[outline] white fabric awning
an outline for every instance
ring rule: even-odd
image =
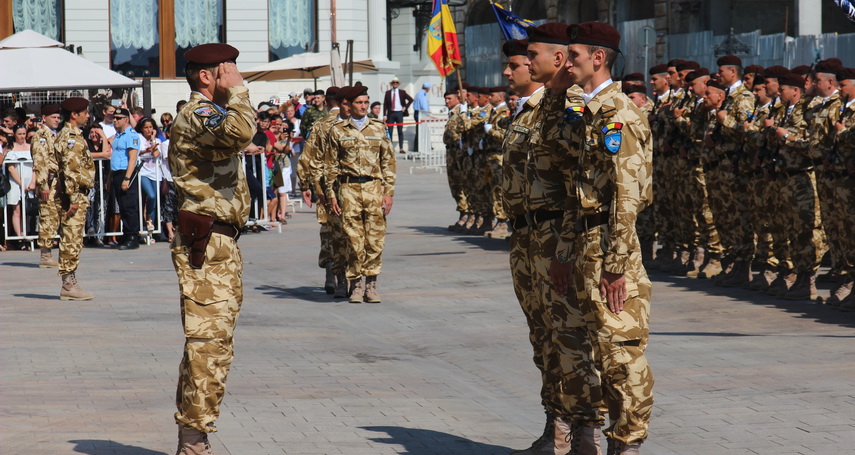
[[[64,49],[61,43],[30,30],[25,30],[0,41],[0,92],[22,92],[56,90],[75,90],[113,88],[138,87],[140,83],[96,64]]]

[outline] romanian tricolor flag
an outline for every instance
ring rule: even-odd
[[[431,22],[429,23],[427,48],[428,55],[435,64],[440,75],[444,77],[454,72],[461,64],[461,58],[455,26],[446,0],[433,0],[433,10]]]

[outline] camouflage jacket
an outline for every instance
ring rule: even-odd
[[[543,96],[545,89],[540,88],[527,100],[519,114],[513,117],[503,141],[502,180],[501,184],[503,209],[509,218],[516,218],[526,213],[525,195],[526,183],[526,169],[528,154],[530,150],[529,139],[533,132],[535,115],[535,111]]]
[[[527,150],[525,174],[525,212],[540,210],[555,211],[565,210],[575,193],[569,193],[565,185],[561,168],[562,160],[556,151],[561,149],[561,128],[566,116],[565,109],[568,109],[568,96],[564,94],[555,95],[550,93],[544,93],[539,103],[533,111],[529,122],[532,123]],[[573,96],[574,103],[581,104],[581,97]]]
[[[56,155],[61,158],[60,167],[61,178],[64,185],[66,194],[72,204],[81,204],[88,201],[88,190],[93,188],[95,180],[95,165],[90,153],[86,140],[81,130],[67,122],[57,135],[54,147]]]
[[[616,82],[606,87],[591,100],[580,117],[566,121],[561,133],[567,153],[562,154],[564,176],[569,188],[573,189],[575,203],[565,213],[557,255],[572,258],[575,244],[578,254],[577,265],[592,261],[601,263],[604,271],[626,275],[627,289],[630,297],[634,296],[639,284],[643,282],[649,287],[649,283],[640,261],[640,246],[635,227],[637,215],[652,202],[652,138],[649,125],[642,113],[620,89],[620,83]],[[607,212],[607,221],[600,231],[598,254],[592,257],[588,233],[597,226],[581,224],[586,216]]]
[[[836,145],[835,152],[837,160],[841,162],[845,168],[848,162],[855,168],[855,103],[849,101],[849,104],[842,107],[840,119],[845,128],[837,132],[835,141]],[[850,175],[850,177],[855,178],[855,175]]]
[[[776,113],[775,127],[767,129],[767,145],[777,148],[777,158],[779,159],[778,170],[785,170],[792,171],[812,169],[814,164],[808,155],[808,148],[810,144],[808,133],[808,124],[805,118],[809,100],[803,97],[794,105],[786,109],[786,105]],[[789,130],[786,139],[778,137],[776,130],[778,126]]]
[[[464,129],[465,133],[463,138],[464,146],[470,154],[484,149],[484,140],[486,133],[483,126],[489,118],[493,106],[488,105],[486,106],[480,106],[469,111],[469,115],[464,118]]]
[[[41,124],[31,141],[31,154],[33,158],[33,165],[34,169],[37,173],[37,188],[41,191],[48,191],[48,181],[50,173],[58,176],[59,168],[59,164],[54,146],[56,134],[45,125]]]
[[[248,89],[242,86],[228,89],[229,100],[226,108],[220,107],[197,92],[192,92],[188,102],[177,115],[171,127],[168,161],[178,195],[180,209],[203,215],[212,216],[218,221],[241,227],[245,226],[249,213],[250,198],[241,153],[251,141],[255,128],[254,109],[250,101]]]
[[[500,152],[502,143],[508,126],[510,124],[511,116],[510,108],[505,102],[492,109],[488,120],[487,121],[491,126],[490,130],[485,134],[484,143],[484,148],[494,152]]]
[[[310,135],[311,127],[317,121],[326,117],[330,113],[325,109],[320,109],[313,105],[310,105],[304,112],[301,118],[300,127],[301,136],[307,139]]]
[[[810,158],[817,162],[825,159],[829,157],[834,143],[835,135],[835,124],[840,117],[842,102],[839,91],[831,95],[828,99],[821,102],[809,126],[809,136],[810,144],[809,148]],[[838,165],[832,170],[837,171],[842,171],[843,167]]]
[[[462,109],[463,105],[459,104],[449,112],[449,117],[443,135],[443,141],[447,148],[458,149],[462,149],[461,140],[465,124],[464,121],[464,116],[467,115]]]
[[[754,95],[741,83],[737,88],[729,92],[720,109],[712,117],[709,125],[708,134],[715,144],[715,148],[710,148],[706,161],[711,164],[717,163],[727,166],[734,165],[741,156],[744,140],[744,123],[748,120],[748,116],[754,107],[755,101]],[[719,120],[717,113],[723,110],[727,113],[724,120]]]
[[[334,108],[322,119],[315,122],[311,129],[311,133],[305,143],[301,154],[298,160],[297,171],[297,175],[299,179],[303,184],[303,188],[312,188],[316,194],[322,194],[324,190],[321,182],[321,178],[324,173],[324,162],[326,150],[324,147],[328,145],[325,140],[332,125],[338,120],[339,108]]]
[[[750,124],[744,133],[744,153],[746,161],[745,165],[740,165],[740,170],[744,172],[749,171],[759,172],[768,153],[764,122],[768,118],[772,111],[772,101],[764,105],[752,110],[749,116]]]
[[[326,195],[330,199],[337,198],[334,184],[340,176],[369,177],[383,181],[384,195],[394,196],[394,188],[396,181],[396,161],[390,140],[386,134],[385,123],[379,120],[368,119],[360,131],[352,119],[336,123],[329,131],[329,151],[326,155],[324,166],[325,170]]]

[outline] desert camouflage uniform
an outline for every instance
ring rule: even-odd
[[[769,211],[763,215],[770,233],[775,261],[778,265],[777,271],[786,275],[794,269],[790,253],[788,232],[790,228],[787,224],[782,214],[791,209],[785,205],[782,191],[785,181],[785,175],[779,171],[779,164],[778,151],[781,143],[773,133],[775,126],[763,130],[765,149],[761,162],[766,182],[764,195],[765,199],[765,204]],[[784,117],[787,106],[777,97],[770,107],[770,111],[767,118],[772,118],[779,124]]]
[[[810,125],[810,144],[809,148],[810,156],[814,163],[819,163],[828,159],[828,166],[823,166],[817,170],[817,185],[818,197],[820,204],[822,225],[827,239],[831,264],[831,270],[836,273],[840,273],[845,258],[843,232],[840,228],[848,221],[834,219],[839,210],[835,206],[834,190],[841,184],[839,177],[844,169],[843,164],[830,159],[835,140],[835,124],[840,117],[843,102],[838,91],[833,94],[826,100],[822,100]]]
[[[838,227],[843,232],[844,245],[843,250],[845,254],[841,266],[841,273],[848,275],[849,280],[855,277],[855,225],[852,221],[855,217],[855,103],[850,101],[848,105],[844,106],[840,118],[845,128],[837,132],[835,141],[837,146],[835,150],[835,158],[841,163],[844,170],[841,172],[834,196],[834,205],[835,210],[832,219],[836,222],[842,224]]]
[[[479,107],[470,111],[470,116],[464,119],[466,133],[464,144],[470,159],[467,175],[467,185],[469,189],[467,198],[469,202],[471,211],[485,218],[491,216],[492,208],[489,196],[489,178],[487,164],[487,154],[483,147],[486,134],[483,126],[489,118],[493,106],[488,105]]]
[[[789,116],[783,108],[776,120],[776,125],[788,129],[788,136],[785,140],[778,137],[774,128],[768,129],[767,142],[779,144],[777,176],[781,181],[780,195],[781,210],[778,214],[780,221],[775,224],[779,227],[784,227],[788,238],[788,251],[796,273],[813,273],[818,269],[825,241],[821,223],[814,165],[808,151],[810,144],[808,136],[808,125],[805,116],[809,102],[804,98],[789,108]]]
[[[687,131],[688,139],[686,143],[686,161],[690,170],[688,183],[690,196],[691,214],[698,231],[697,243],[704,247],[705,260],[714,257],[720,257],[722,250],[721,242],[709,204],[709,195],[706,182],[706,177],[701,160],[707,124],[709,123],[710,111],[702,104],[704,100],[698,100],[689,117],[689,123]]]
[[[489,200],[491,204],[491,211],[489,212],[495,219],[502,220],[506,220],[507,216],[504,211],[501,198],[502,172],[502,163],[503,157],[501,146],[506,131],[510,121],[510,110],[506,103],[502,103],[492,109],[487,123],[492,125],[490,131],[485,134],[484,141],[486,164],[490,178],[487,190],[489,195]]]
[[[325,155],[329,149],[328,137],[330,128],[339,121],[339,108],[333,108],[326,117],[315,122],[299,159],[297,170],[300,181],[308,188],[312,188],[316,195],[325,194],[323,186],[324,166]],[[344,273],[346,262],[346,242],[344,233],[341,227],[341,218],[333,213],[325,204],[321,204],[318,200],[315,204],[317,218],[320,225],[320,235],[321,245],[318,261],[319,267],[325,268],[328,263],[332,263],[332,271],[337,274]]]
[[[537,251],[532,249],[531,228],[527,226],[513,231],[510,236],[510,265],[515,292],[529,327],[529,338],[534,352],[533,360],[541,375],[542,383],[540,395],[543,407],[551,412],[561,407],[560,392],[560,377],[555,374],[561,367],[553,364],[556,358],[548,355],[552,344],[550,327],[554,324],[546,318],[550,313],[547,302],[540,298],[536,285],[544,285],[535,281],[537,275],[533,267],[533,258],[539,256],[549,257],[551,252]],[[503,210],[511,220],[523,218],[526,212],[526,162],[530,144],[529,140],[533,132],[536,108],[543,96],[543,87],[527,99],[520,113],[514,117],[503,142],[502,181],[502,198]]]
[[[688,225],[688,215],[685,204],[688,199],[688,187],[685,183],[689,178],[689,166],[680,156],[679,151],[685,144],[685,139],[681,134],[674,111],[678,108],[685,108],[690,99],[686,90],[682,89],[673,90],[669,98],[670,103],[660,108],[660,113],[664,122],[662,152],[658,159],[664,161],[663,166],[668,176],[662,184],[666,196],[662,202],[668,206],[664,209],[670,215],[668,219],[662,221],[663,231],[661,235],[668,243],[676,248],[677,260],[681,259],[681,254],[688,251],[694,229]]]
[[[670,209],[670,198],[666,183],[670,178],[667,167],[668,162],[666,150],[667,146],[667,137],[665,133],[667,108],[669,103],[673,102],[673,91],[669,90],[656,98],[651,114],[653,120],[650,124],[654,139],[654,153],[655,157],[654,164],[654,202],[650,208],[639,216],[639,236],[642,241],[650,241],[656,235],[658,245],[662,247],[666,256],[674,250],[673,239],[668,239],[667,234],[670,230],[667,224],[671,218]],[[669,260],[672,258],[658,256],[656,261]]]
[[[94,184],[95,174],[95,166],[82,131],[68,122],[58,134],[54,146],[55,155],[59,160],[60,175],[65,191],[59,198],[62,202],[60,215],[63,227],[61,236],[59,256],[59,269],[58,274],[62,276],[73,273],[77,270],[79,262],[79,256],[82,250],[85,227],[86,215],[89,204],[88,194]],[[78,209],[69,217],[67,212],[72,204],[78,204]]]
[[[304,112],[301,118],[300,127],[301,136],[305,138],[310,137],[311,128],[315,122],[324,119],[330,113],[324,108],[320,109],[313,105],[310,105]]]
[[[669,136],[671,143],[671,147],[675,152],[673,159],[673,172],[671,179],[676,181],[672,188],[673,194],[675,221],[675,242],[683,256],[680,260],[686,266],[690,265],[691,253],[699,245],[700,239],[699,225],[696,215],[698,213],[697,204],[700,188],[696,185],[697,181],[694,174],[696,170],[695,162],[691,161],[688,156],[689,150],[694,144],[691,136],[693,123],[691,119],[695,116],[695,111],[699,110],[703,111],[702,107],[696,102],[697,98],[694,94],[686,93],[675,104],[671,110],[673,117],[671,124]],[[679,118],[673,112],[677,109],[686,109]]]
[[[361,131],[351,119],[334,124],[329,133],[329,151],[326,155],[325,164],[326,195],[329,200],[336,199],[341,209],[343,230],[347,239],[346,279],[351,280],[380,275],[382,262],[381,257],[385,245],[386,221],[381,201],[385,195],[393,196],[396,177],[396,162],[391,142],[386,134],[385,123],[376,119],[367,119]],[[364,182],[351,181],[354,178],[365,178]],[[335,186],[336,181],[339,185],[337,193]]]
[[[645,440],[653,403],[653,377],[644,353],[649,335],[649,313],[652,286],[642,265],[639,239],[635,227],[638,213],[644,209],[652,198],[652,139],[647,120],[629,98],[621,92],[620,83],[614,82],[606,87],[586,104],[583,119],[567,122],[561,136],[566,143],[564,170],[573,203],[565,213],[557,254],[575,259],[576,269],[574,275],[577,296],[590,321],[595,344],[597,364],[601,371],[604,400],[608,406],[611,424],[605,431],[606,436],[629,445],[638,444]],[[625,276],[627,298],[622,313],[616,315],[610,311],[605,298],[599,291],[600,279],[604,271]],[[605,218],[596,219],[606,212]]]
[[[561,168],[566,153],[563,149],[560,136],[568,108],[582,106],[579,86],[574,86],[568,93],[572,93],[571,104],[565,94],[555,95],[545,94],[532,115],[526,162],[525,212],[530,220],[535,221],[539,218],[552,218],[527,227],[529,238],[530,264],[534,296],[537,300],[535,307],[543,308],[548,341],[543,348],[547,381],[558,395],[558,403],[547,403],[547,411],[576,425],[601,426],[603,421],[598,408],[603,404],[600,377],[594,362],[594,342],[590,333],[590,325],[572,289],[567,295],[558,294],[548,273],[557,252],[564,211],[573,203],[575,192],[570,193]],[[564,252],[565,257],[571,257],[568,252]]]
[[[765,105],[755,107],[749,115],[750,126],[745,130],[744,157],[739,167],[740,172],[745,176],[748,201],[748,210],[747,214],[751,229],[756,239],[756,256],[764,265],[766,269],[773,270],[778,268],[779,262],[775,253],[768,218],[773,209],[767,198],[767,189],[768,183],[764,174],[763,163],[765,156],[768,152],[764,123],[771,113],[772,105],[771,101]]]
[[[205,262],[201,269],[191,269],[185,238],[179,231],[171,246],[173,262],[179,281],[182,320],[185,338],[184,355],[180,365],[176,401],[178,411],[175,415],[176,422],[203,432],[213,432],[233,356],[233,335],[243,298],[242,277],[243,263],[236,239],[212,232],[206,251]],[[178,195],[180,210],[213,217],[217,222],[233,225],[237,230],[244,226],[249,215],[250,199],[241,152],[250,142],[255,129],[254,112],[246,87],[233,87],[228,90],[229,100],[226,108],[219,107],[196,91],[192,93],[188,102],[177,115],[171,130],[168,160]]]
[[[60,196],[57,192],[57,186],[59,182],[59,165],[54,145],[56,134],[45,125],[41,124],[31,141],[31,149],[33,160],[33,166],[37,173],[37,191],[49,191],[48,201],[44,201],[39,198],[39,233],[38,244],[40,248],[47,249],[52,247],[53,238],[57,235],[60,222],[60,209],[61,203]]]
[[[448,183],[453,197],[456,203],[456,210],[461,213],[469,213],[469,206],[465,191],[464,192],[466,178],[464,166],[465,154],[462,144],[462,136],[464,124],[463,118],[466,114],[463,110],[463,105],[460,104],[449,112],[449,118],[443,136],[443,141],[446,147],[446,162]]]

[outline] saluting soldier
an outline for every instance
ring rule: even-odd
[[[573,191],[563,221],[552,274],[559,292],[567,292],[574,288],[581,307],[589,318],[595,341],[595,359],[602,376],[602,392],[611,423],[604,432],[608,439],[608,454],[638,454],[640,444],[645,441],[653,404],[653,376],[644,353],[649,338],[649,313],[652,286],[642,265],[639,240],[635,228],[637,216],[652,200],[652,136],[647,120],[639,109],[621,91],[621,83],[611,80],[611,69],[619,50],[620,34],[611,26],[596,21],[568,26],[569,43],[566,77],[555,82],[553,91],[576,84],[584,91],[581,97],[584,107],[581,118],[565,122],[561,131],[563,148],[552,152],[563,158],[564,183]],[[598,433],[598,428],[586,426],[573,432],[573,445],[578,438],[589,440]],[[560,264],[562,256],[575,266],[569,275]],[[599,447],[577,452],[583,454],[599,454]]]
[[[367,118],[369,102],[366,86],[355,86],[347,89],[343,94],[343,103],[350,107],[350,118],[334,125],[329,132],[330,149],[325,162],[326,174],[326,194],[334,213],[342,217],[343,230],[348,241],[346,276],[350,283],[350,303],[380,303],[381,299],[377,290],[377,277],[381,271],[381,256],[385,245],[386,219],[392,208],[396,175],[396,162],[391,142],[386,134],[385,124],[381,120]]]
[[[189,100],[177,115],[171,129],[168,159],[179,200],[179,232],[172,242],[172,259],[179,281],[181,312],[185,338],[184,353],[179,369],[175,420],[179,427],[178,455],[211,454],[207,434],[216,431],[215,422],[219,416],[227,377],[233,358],[233,334],[243,299],[242,276],[243,264],[237,239],[249,216],[250,199],[241,152],[250,142],[255,129],[254,110],[235,63],[240,51],[227,44],[212,43],[197,46],[185,52],[187,80],[192,91]]]
[[[73,97],[61,102],[62,113],[65,123],[57,135],[54,145],[54,150],[59,166],[61,183],[60,188],[64,190],[59,197],[61,201],[61,219],[62,228],[59,259],[59,274],[62,278],[62,285],[60,293],[61,300],[91,300],[94,295],[81,289],[77,281],[76,274],[83,245],[86,215],[89,205],[88,192],[94,187],[95,173],[95,166],[90,154],[86,140],[81,130],[88,122],[90,115],[88,111],[89,103],[85,98]]]
[[[853,279],[855,279],[855,223],[850,222],[855,216],[855,68],[845,68],[838,71],[837,76],[845,102],[841,107],[841,114],[835,126],[835,138],[832,159],[840,163],[842,170],[838,177],[839,182],[834,195],[834,202],[835,212],[833,216],[834,222],[842,224],[845,244],[843,248],[845,254],[841,270],[842,276],[841,283],[825,303],[836,306],[845,311],[855,311],[855,292],[853,292]]]
[[[60,105],[48,104],[41,108],[42,122],[31,141],[34,177],[39,193],[39,234],[38,243],[40,250],[39,267],[44,268],[58,267],[59,263],[52,258],[51,250],[54,238],[57,234],[60,222],[60,201],[57,192],[57,186],[59,182],[59,164],[53,149],[57,130],[61,122]]]

